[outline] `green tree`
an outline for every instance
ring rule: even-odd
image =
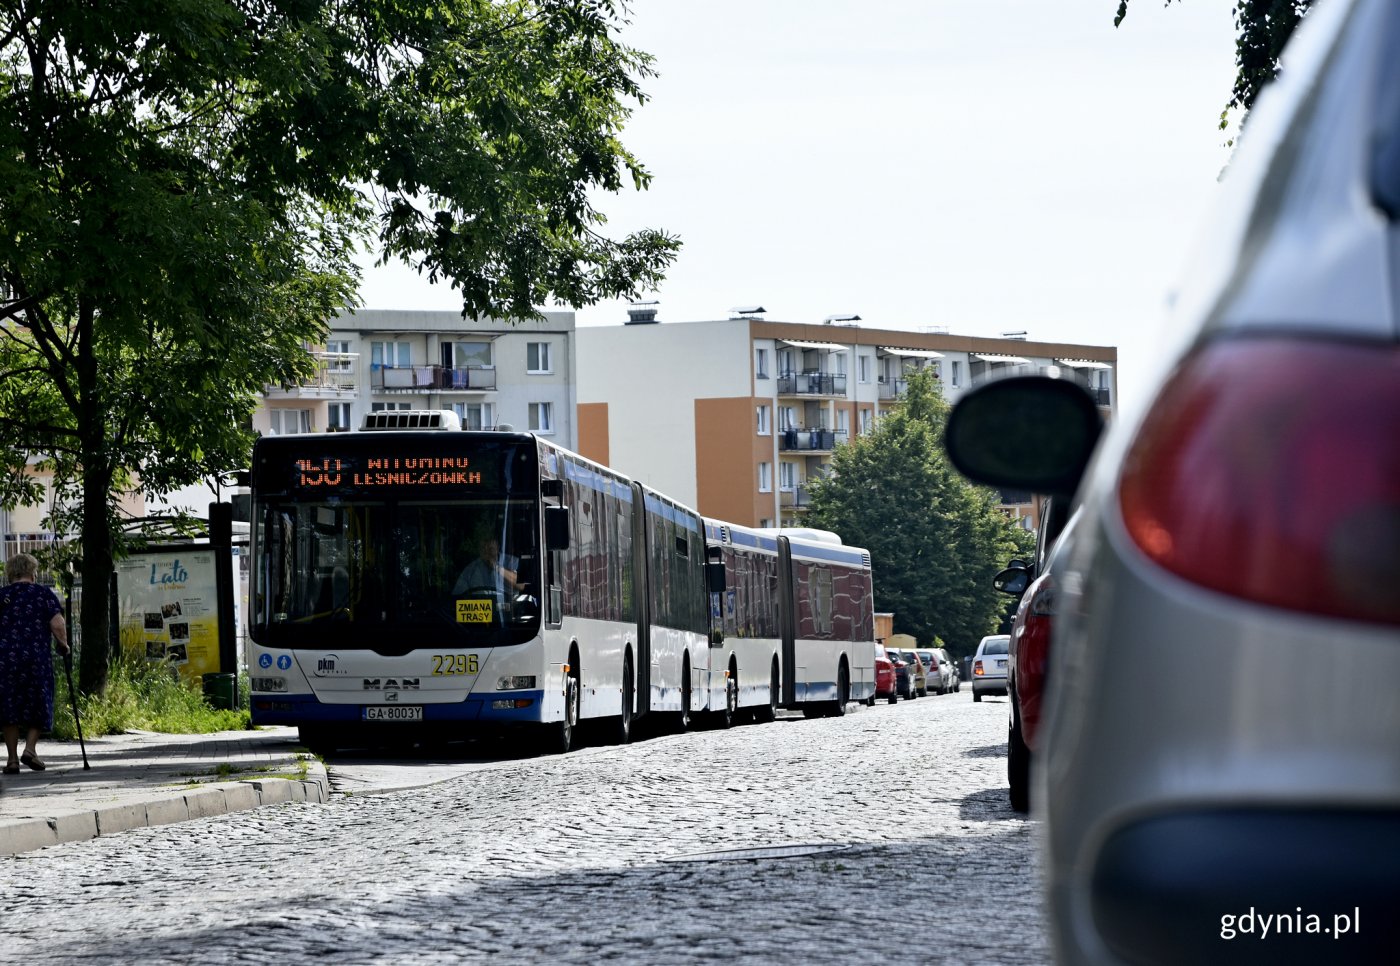
[[[1235,0],[1233,11],[1237,30],[1236,47],[1237,72],[1230,97],[1220,115],[1219,126],[1222,130],[1228,127],[1230,111],[1248,112],[1259,93],[1277,74],[1280,55],[1296,26],[1312,5],[1313,0]],[[1127,15],[1129,0],[1119,0],[1114,23],[1118,27]]]
[[[831,476],[812,482],[811,525],[835,531],[846,541],[871,552],[877,608],[894,613],[895,628],[930,646],[937,635],[956,653],[965,653],[982,635],[995,631],[1006,599],[992,588],[991,579],[1008,558],[1027,551],[1027,536],[999,510],[996,491],[971,485],[951,467],[939,443],[949,409],[930,373],[911,373],[904,405],[880,421],[873,432],[855,438],[835,451]]]
[[[578,306],[655,287],[679,244],[673,237],[649,229],[615,241],[600,233],[606,220],[591,200],[598,192],[645,187],[650,176],[617,139],[652,70],[650,57],[618,42],[628,11],[619,0],[27,0],[0,8],[0,407],[0,499],[10,506],[38,498],[34,467],[53,470],[52,528],[76,533],[83,580],[81,690],[101,691],[107,677],[108,585],[121,544],[120,494],[137,487],[153,497],[247,464],[250,413],[264,385],[301,380],[332,313],[356,302],[356,252],[363,246],[455,287],[468,317],[528,318],[552,299]]]

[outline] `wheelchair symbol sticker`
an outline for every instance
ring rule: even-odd
[[[271,667],[272,663],[272,659],[271,655],[265,653],[259,656],[259,666],[265,669]]]

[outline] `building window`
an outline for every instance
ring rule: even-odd
[[[495,427],[494,412],[494,405],[490,403],[454,403],[451,408],[459,416],[462,428],[470,430],[491,430]]]
[[[794,368],[793,354],[791,350],[784,349],[779,351],[777,355],[778,367],[780,376],[784,376],[793,374]]]
[[[796,465],[790,462],[780,462],[779,467],[779,481],[780,489],[786,491],[791,491],[795,489],[796,483]]]
[[[795,408],[790,406],[784,406],[779,409],[779,429],[784,432],[797,429],[797,423],[795,413]]]
[[[529,342],[527,346],[527,373],[532,374],[549,374],[553,373],[551,354],[551,344],[547,342]]]
[[[275,408],[269,410],[271,435],[285,435],[297,433],[308,433],[312,431],[311,410],[307,409],[279,409]]]
[[[871,380],[871,356],[864,354],[858,355],[858,381],[861,383],[869,383]]]
[[[350,340],[329,340],[326,344],[325,351],[329,357],[327,361],[327,369],[331,372],[350,372],[352,368],[352,361],[350,357]]]
[[[839,375],[843,376],[847,374],[847,353],[844,351],[832,353],[832,357],[834,364],[834,372]]]
[[[549,434],[554,431],[552,420],[552,403],[547,402],[529,403],[528,411],[529,427],[530,431]]]
[[[758,464],[759,478],[759,488],[760,492],[771,492],[772,488],[772,483],[771,464],[768,462],[761,462]]]
[[[761,379],[769,379],[768,366],[768,350],[765,348],[755,348],[755,370],[756,378]]]
[[[956,388],[961,385],[961,362],[956,360],[950,361],[951,371],[951,376],[950,381],[952,387]]]
[[[756,407],[757,425],[757,435],[771,435],[771,410],[769,405],[760,405]]]
[[[397,368],[408,368],[411,364],[410,346],[408,342],[371,341],[371,369],[376,371],[384,367]]]
[[[837,434],[844,439],[849,433],[849,411],[843,408],[837,410]]]
[[[872,428],[872,410],[868,408],[862,408],[859,414],[860,435],[864,435],[870,433]]]
[[[347,431],[351,429],[351,403],[328,403],[328,412],[327,427],[329,431]]]
[[[411,408],[411,404],[407,402],[371,402],[371,412],[388,411],[406,411]]]

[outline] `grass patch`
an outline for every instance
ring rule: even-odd
[[[247,730],[250,726],[250,715],[246,705],[246,689],[240,693],[245,696],[245,706],[237,710],[216,710],[208,704],[200,687],[184,683],[169,666],[123,656],[112,661],[105,693],[78,697],[84,736],[119,734],[129,730],[142,730],[167,733],[192,734],[231,730]],[[63,740],[77,739],[77,732],[67,680],[60,665],[56,670],[56,684],[53,738]]]

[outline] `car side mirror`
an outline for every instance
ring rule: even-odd
[[[1030,581],[1030,573],[1027,568],[1012,566],[999,572],[993,579],[993,588],[1005,594],[1018,595],[1023,594],[1029,585]]]
[[[1016,376],[985,383],[966,393],[949,413],[943,443],[953,465],[965,476],[979,484],[1053,496],[1072,496],[1077,489],[1104,426],[1095,401],[1077,383],[1044,376]]]

